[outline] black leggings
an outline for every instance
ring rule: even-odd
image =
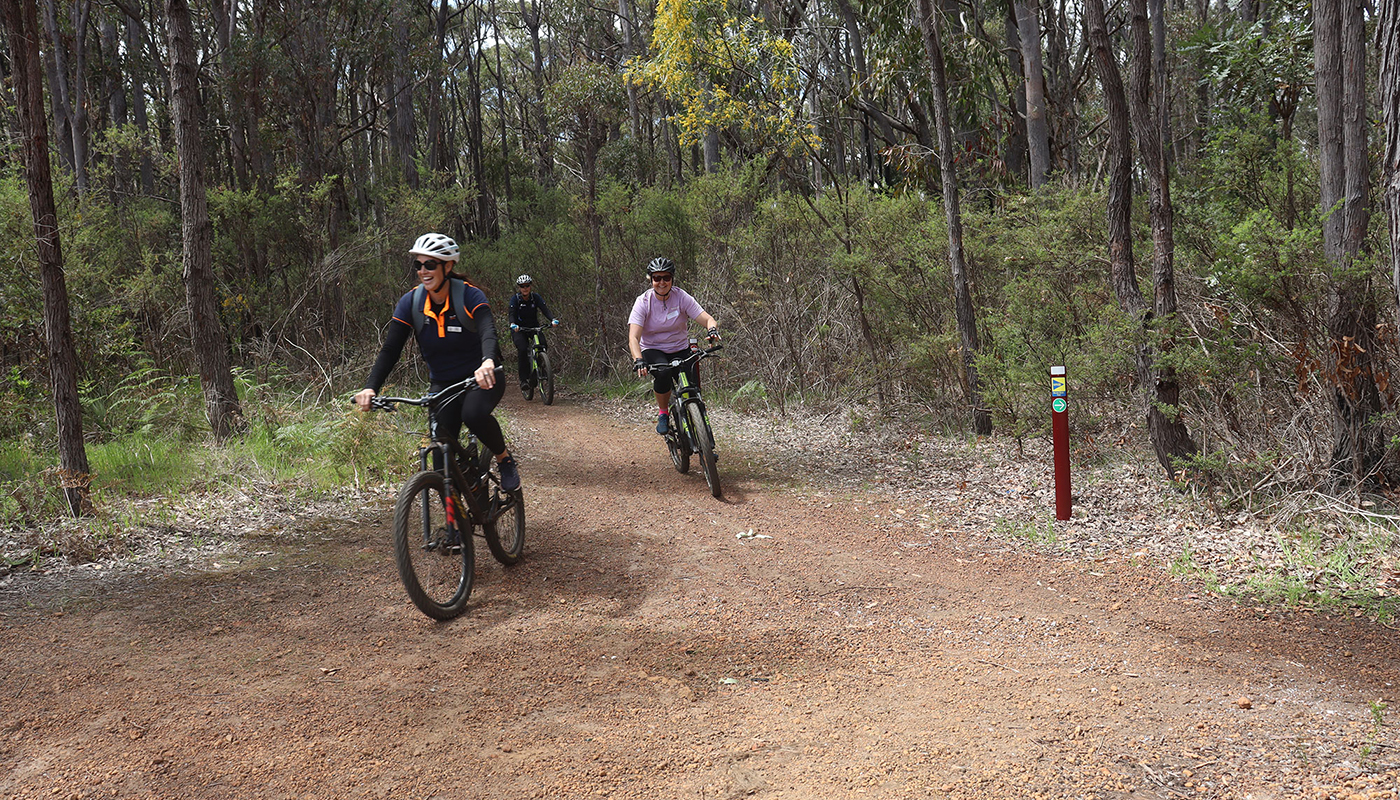
[[[517,362],[519,377],[519,382],[522,388],[531,377],[532,367],[529,357],[529,338],[534,334],[527,334],[520,331],[512,331],[512,338],[517,351]],[[541,343],[545,342],[542,330],[539,334]]]
[[[474,434],[491,453],[498,455],[507,450],[502,429],[492,413],[504,394],[504,383],[499,381],[489,390],[475,389],[462,393],[436,410],[438,436],[460,444],[460,433],[463,423]],[[446,384],[432,383],[430,391],[439,392]],[[440,467],[435,452],[434,467]]]
[[[653,373],[653,389],[658,394],[665,394],[671,392],[674,385],[675,373],[668,370],[670,362],[689,355],[693,352],[688,347],[684,350],[668,353],[654,349],[642,349],[643,361],[650,365],[667,365],[668,369],[667,373],[663,375]],[[699,389],[698,361],[694,361],[682,371],[689,377],[691,385]]]

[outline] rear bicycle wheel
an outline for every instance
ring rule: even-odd
[[[470,525],[461,506],[446,496],[444,476],[434,471],[422,471],[411,477],[401,488],[395,507],[393,525],[395,558],[400,578],[410,599],[421,612],[435,620],[453,619],[464,611],[474,580],[474,549]]]
[[[686,406],[692,436],[698,451],[704,475],[713,497],[718,498],[722,496],[722,488],[717,466],[712,432],[702,409],[698,403],[691,403]]]
[[[525,538],[525,513],[522,490],[518,489],[512,492],[497,491],[490,501],[493,507],[488,509],[488,521],[483,527],[483,535],[493,557],[504,566],[511,566],[517,563],[522,556]]]
[[[547,352],[542,351],[538,353],[537,366],[538,377],[542,400],[545,405],[552,405],[554,399],[555,387],[551,361]]]

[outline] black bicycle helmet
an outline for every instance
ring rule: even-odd
[[[647,265],[646,270],[648,276],[657,273],[668,273],[674,275],[676,271],[674,262],[668,258],[664,257],[656,257]]]

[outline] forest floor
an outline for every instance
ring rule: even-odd
[[[101,566],[5,577],[0,592],[0,797],[41,798],[816,798],[1396,798],[1400,779],[1400,634],[1382,619],[1230,601],[1165,568],[1182,541],[1166,535],[1190,527],[1201,561],[1231,530],[1152,504],[1161,490],[1122,475],[1079,486],[1075,520],[1050,524],[1049,466],[994,453],[936,452],[880,440],[833,450],[797,429],[754,430],[736,415],[717,414],[725,499],[711,499],[701,476],[675,473],[641,400],[609,403],[565,396],[549,408],[509,392],[505,412],[527,485],[527,558],[506,570],[479,547],[476,588],[463,618],[434,624],[408,603],[394,571],[388,528],[392,495],[381,491],[308,507],[235,509],[178,568]]]

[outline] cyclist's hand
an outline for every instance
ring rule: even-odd
[[[511,323],[509,327],[513,331],[517,330],[519,329],[519,325],[515,323]]]
[[[552,326],[556,326],[556,327],[560,325],[560,320],[558,319],[553,319],[551,323]]]
[[[352,402],[363,410],[370,410],[371,399],[378,393],[373,389],[365,388],[352,397]]]
[[[720,340],[720,334],[717,327],[708,328],[707,335],[707,339],[712,342],[716,342]]]
[[[636,370],[638,377],[645,377],[648,373],[648,367],[644,359],[639,358],[634,360],[634,369]]]
[[[475,372],[474,375],[479,387],[483,389],[491,389],[496,382],[495,367],[494,359],[486,358],[481,364]]]

